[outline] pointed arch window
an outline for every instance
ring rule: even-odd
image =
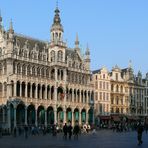
[[[30,65],[28,65],[27,70],[27,75],[30,75],[31,74],[31,70]]]
[[[54,62],[55,60],[55,51],[51,51],[51,62]]]
[[[35,67],[33,67],[32,70],[32,75],[35,76]]]
[[[37,76],[40,76],[40,68],[38,66],[37,71]]]
[[[22,74],[25,75],[26,75],[26,66],[24,64],[22,67]]]
[[[19,64],[17,64],[17,74],[21,74],[21,65]]]

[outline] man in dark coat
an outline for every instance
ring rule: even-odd
[[[66,140],[67,139],[67,135],[68,129],[66,122],[65,125],[63,127],[64,139]]]
[[[77,123],[74,127],[73,131],[74,137],[74,139],[78,139],[78,135],[80,132],[80,128],[78,124]]]
[[[141,123],[140,121],[137,127],[137,133],[138,145],[141,145],[143,143],[142,139],[143,127]]]
[[[70,123],[68,127],[69,141],[71,139],[72,133],[72,128],[73,130],[71,123]]]

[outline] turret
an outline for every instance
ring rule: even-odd
[[[76,34],[75,47],[75,51],[76,51],[80,54],[79,41],[78,34]]]
[[[64,33],[63,27],[61,23],[61,20],[59,15],[60,11],[59,12],[58,6],[55,11],[55,14],[52,26],[50,31],[51,37],[51,42],[54,42],[63,41],[63,31]]]
[[[87,70],[90,70],[90,60],[91,62],[90,57],[90,51],[88,45],[87,46],[85,54],[85,61]]]
[[[9,28],[8,33],[8,49],[7,53],[11,53],[13,49],[14,36],[14,32],[12,20],[11,19]]]

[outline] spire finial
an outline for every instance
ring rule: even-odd
[[[87,45],[85,54],[87,55],[90,55],[90,52],[88,42]]]
[[[79,42],[78,33],[76,33],[76,35],[75,46],[78,47],[79,46]]]
[[[13,27],[13,23],[11,18],[10,22],[9,31],[10,33],[14,33]]]
[[[133,61],[129,60],[129,68],[132,68],[132,62]]]
[[[0,28],[2,28],[2,19],[1,12],[1,8],[0,10]]]
[[[56,6],[58,9],[58,0],[56,2]]]

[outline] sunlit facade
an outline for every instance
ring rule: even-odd
[[[4,127],[11,128],[22,125],[34,125],[38,126],[42,125],[47,126],[56,123],[60,125],[66,122],[71,122],[73,126],[77,121],[81,125],[85,123],[93,123],[93,88],[91,82],[90,59],[90,52],[88,46],[84,57],[80,51],[78,36],[76,37],[75,46],[74,48],[69,48],[63,40],[63,35],[64,31],[59,14],[60,12],[58,8],[56,8],[52,26],[50,30],[50,42],[47,42],[28,37],[22,35],[16,34],[11,21],[9,29],[7,32],[2,25],[2,17],[0,17],[0,107],[0,121]]]

